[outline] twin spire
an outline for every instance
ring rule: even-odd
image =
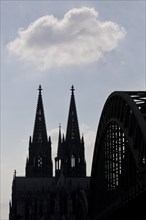
[[[57,157],[54,159],[57,163],[57,167],[55,163],[55,171],[61,169],[65,176],[69,176],[72,172],[71,176],[86,176],[86,168],[84,156],[84,146],[83,139],[80,139],[80,135],[78,121],[75,101],[74,92],[74,87],[72,84],[71,91],[71,95],[69,111],[67,126],[66,134],[66,138],[61,138],[61,124],[59,124],[58,148]],[[26,168],[26,176],[52,176],[52,167],[51,144],[51,139],[47,137],[47,131],[46,127],[44,111],[42,97],[42,88],[39,84],[39,90],[37,106],[35,119],[33,135],[32,142],[30,138],[29,157],[27,161]],[[75,166],[72,170],[71,163],[76,164],[76,168]],[[74,163],[69,161],[74,159]]]
[[[39,85],[39,91],[37,107],[35,120],[33,136],[33,142],[37,141],[47,141],[47,133],[45,119],[43,104],[41,91],[42,91],[41,85]],[[68,119],[66,136],[66,140],[71,140],[76,139],[76,141],[79,141],[80,139],[80,135],[78,121],[76,107],[74,93],[75,90],[73,85],[72,84],[71,91],[71,97],[69,111]],[[61,142],[61,124],[59,124],[59,140],[57,141]]]

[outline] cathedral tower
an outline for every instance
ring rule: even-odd
[[[79,220],[81,219],[86,220],[88,215],[88,198],[90,179],[91,178],[86,176],[86,165],[84,153],[84,140],[80,136],[75,100],[74,93],[74,87],[71,88],[71,96],[66,135],[66,139],[61,133],[61,125],[59,125],[58,150],[55,160],[55,177],[52,176],[51,140],[47,135],[42,97],[42,89],[39,85],[39,91],[33,135],[29,142],[29,156],[26,163],[26,176],[16,176],[16,170],[14,173],[12,188],[12,198],[10,204],[9,220],[64,220]]]
[[[79,129],[77,113],[76,108],[74,92],[74,88],[72,85],[71,90],[71,95],[69,111],[67,126],[66,135],[66,139],[63,138],[61,141],[61,126],[59,129],[58,151],[57,157],[55,159],[55,170],[56,176],[60,175],[61,171],[66,177],[85,177],[86,175],[86,166],[84,150],[84,141],[83,136],[81,139],[80,137],[80,133]]]
[[[29,147],[29,156],[26,163],[26,177],[52,177],[52,167],[51,148],[51,138],[48,139],[47,134],[45,119],[44,111],[43,106],[42,95],[41,93],[42,89],[40,85],[38,91],[39,89],[38,101],[37,105],[35,121],[34,128],[33,137],[31,138],[30,136]]]

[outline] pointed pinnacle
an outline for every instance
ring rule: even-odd
[[[59,123],[59,132],[58,143],[58,147],[61,143],[61,123]]]

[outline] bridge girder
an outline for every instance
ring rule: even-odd
[[[89,212],[92,220],[94,216],[100,216],[95,219],[102,219],[102,216],[107,215],[115,210],[123,204],[126,203],[135,196],[135,194],[139,195],[146,190],[146,92],[113,92],[108,98],[104,106],[101,116],[98,128],[95,145],[93,159],[91,176],[89,210]],[[122,198],[125,193],[125,200]]]

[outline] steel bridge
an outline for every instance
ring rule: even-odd
[[[89,204],[89,220],[98,220],[102,219],[106,220],[110,219],[115,220],[131,219],[138,220],[142,220],[146,219],[146,92],[138,91],[140,92],[125,92],[113,92],[108,98],[104,106],[99,123],[94,150],[91,177]]]

